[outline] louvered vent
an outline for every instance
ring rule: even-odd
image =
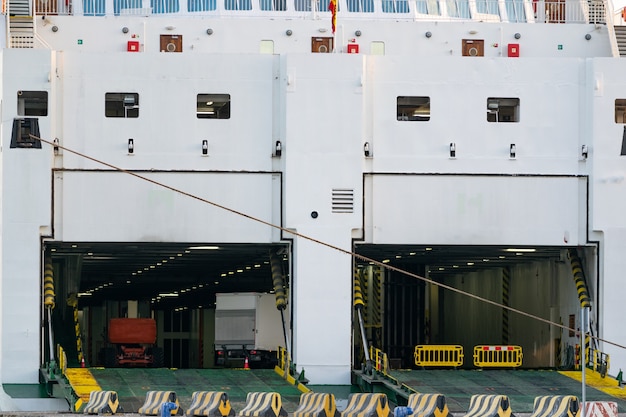
[[[332,189],[332,213],[352,213],[354,208],[354,189]]]

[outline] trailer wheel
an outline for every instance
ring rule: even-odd
[[[112,347],[102,348],[102,356],[104,364],[104,367],[108,368],[112,368],[117,367],[119,366],[116,349]]]

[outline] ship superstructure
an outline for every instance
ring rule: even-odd
[[[350,384],[351,370],[359,364],[360,338],[353,311],[353,280],[358,275],[365,285],[367,341],[407,368],[413,366],[413,346],[420,344],[517,344],[524,349],[524,368],[561,367],[576,344],[587,306],[597,347],[611,356],[611,376],[626,365],[622,324],[625,213],[626,98],[625,63],[620,57],[622,14],[603,1],[339,0],[334,34],[328,5],[323,0],[47,1],[22,2],[11,0],[4,4],[2,67],[2,154],[0,364],[1,384],[39,384],[42,364],[50,360],[50,333],[75,361],[99,365],[109,318],[156,318],[158,339],[167,367],[208,367],[216,365],[211,327],[216,293],[270,292],[276,273],[284,278],[290,327],[278,345],[289,348],[294,362],[316,384]],[[34,409],[41,400],[4,398],[1,409]],[[43,302],[45,270],[53,275],[55,306]],[[436,286],[440,283],[521,311],[527,316]]]

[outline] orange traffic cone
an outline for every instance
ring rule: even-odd
[[[244,369],[250,369],[249,367],[249,363],[247,355],[244,360]]]

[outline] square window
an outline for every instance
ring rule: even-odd
[[[520,118],[520,102],[519,98],[491,97],[487,99],[487,121],[490,122],[500,123],[519,122]]]
[[[397,121],[430,121],[430,97],[426,96],[397,96]]]
[[[18,115],[23,116],[47,116],[48,112],[48,93],[45,91],[25,91],[21,90],[17,92],[17,101]]]
[[[138,118],[139,112],[139,93],[105,93],[105,117],[131,118]]]
[[[230,119],[230,94],[197,94],[197,118],[202,119]]]

